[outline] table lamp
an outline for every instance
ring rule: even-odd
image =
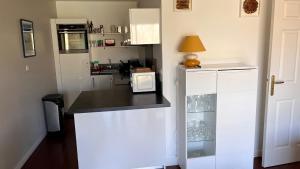
[[[187,68],[194,68],[200,66],[200,61],[198,60],[198,56],[194,53],[199,52],[201,52],[206,51],[206,50],[202,42],[199,37],[200,36],[194,35],[190,36],[186,36],[183,40],[179,48],[179,52],[183,52],[188,54],[185,55],[185,59],[184,64]]]

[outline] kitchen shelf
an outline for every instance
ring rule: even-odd
[[[118,33],[108,32],[106,33],[89,33],[89,35],[99,35],[103,36],[108,35],[126,35],[126,33]]]
[[[199,111],[197,112],[186,112],[189,114],[198,114],[211,113],[215,113],[217,111]]]
[[[99,46],[97,47],[91,47],[94,48],[121,48],[134,47],[139,47],[137,46]]]
[[[195,151],[189,152],[188,155],[188,159],[197,158],[207,156],[212,156],[215,154],[211,152],[205,152],[202,150],[197,150]]]
[[[202,140],[201,140],[197,141],[199,140],[195,141],[186,141],[189,143],[193,143],[206,142],[213,142],[216,140],[214,139],[204,139]]]

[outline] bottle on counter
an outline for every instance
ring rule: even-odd
[[[100,25],[100,33],[103,34],[104,34],[104,26],[102,25]]]

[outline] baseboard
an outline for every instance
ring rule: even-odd
[[[21,169],[23,166],[33,153],[43,140],[46,136],[46,133],[45,133],[41,135],[31,147],[22,158],[17,164],[15,168],[16,169]]]
[[[262,157],[262,151],[260,150],[256,150],[254,154],[255,159],[257,157]]]
[[[165,166],[173,166],[178,165],[177,157],[167,157],[165,161]]]

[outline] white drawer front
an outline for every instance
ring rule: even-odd
[[[187,96],[192,95],[196,95],[209,94],[216,93],[216,87],[217,73],[214,71],[200,71],[198,72],[187,72],[187,81],[186,79],[187,85],[186,84],[187,90]]]
[[[216,168],[215,163],[216,163],[216,159],[215,156],[206,156],[208,157],[203,157],[188,159],[187,162],[187,169],[214,169]]]
[[[257,82],[257,70],[255,69],[251,69],[249,70],[241,70],[223,71],[219,71],[218,74],[218,93],[224,93],[231,92],[229,93],[236,92],[240,92],[256,90]]]

